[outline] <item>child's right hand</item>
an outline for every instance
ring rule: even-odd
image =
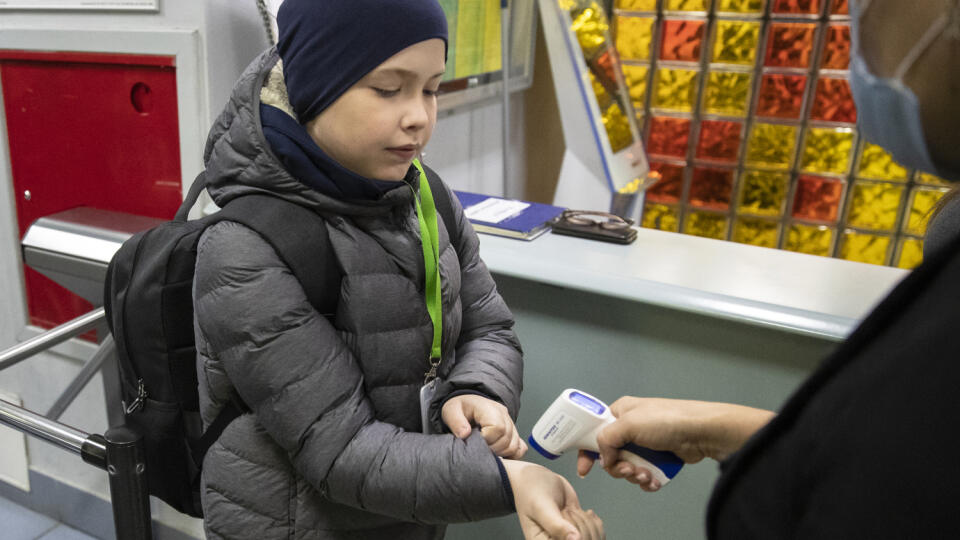
[[[444,404],[441,413],[442,420],[454,435],[461,439],[469,437],[472,431],[471,425],[478,425],[483,437],[495,454],[503,458],[520,459],[525,453],[528,447],[520,435],[505,406],[488,398],[474,394],[454,396]]]

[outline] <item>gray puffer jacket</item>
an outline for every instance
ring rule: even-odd
[[[220,206],[244,192],[269,191],[325,214],[333,253],[344,272],[334,324],[313,310],[297,280],[262,237],[236,222],[222,222],[206,230],[199,244],[194,289],[200,402],[203,419],[208,425],[231,396],[238,395],[253,411],[232,422],[204,460],[202,495],[207,538],[254,539],[422,539],[443,537],[444,523],[478,520],[512,512],[512,499],[501,468],[477,430],[465,442],[450,435],[421,434],[419,392],[426,371],[433,329],[425,304],[423,259],[412,190],[405,187],[389,191],[379,201],[352,202],[335,200],[310,189],[291,177],[270,150],[259,125],[259,91],[278,56],[268,50],[243,73],[228,105],[211,130],[205,153],[210,194]],[[481,393],[504,404],[515,419],[518,410],[522,376],[522,357],[511,315],[478,253],[478,239],[453,195],[455,223],[439,223],[443,314],[443,358],[437,403],[457,391]],[[434,406],[433,424],[442,429]]]

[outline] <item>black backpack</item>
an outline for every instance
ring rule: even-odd
[[[242,402],[230,402],[204,432],[200,420],[193,318],[192,292],[197,244],[205,228],[224,220],[238,222],[258,232],[275,250],[299,281],[313,307],[332,321],[339,298],[341,271],[331,253],[331,247],[323,217],[312,210],[270,195],[250,194],[229,201],[220,212],[189,222],[186,216],[207,184],[203,173],[196,179],[173,220],[132,236],[115,253],[106,271],[104,304],[108,326],[115,340],[126,424],[144,437],[149,492],[184,514],[202,518],[200,499],[200,474],[204,454],[229,424],[246,410]],[[431,170],[428,175],[439,217],[454,231],[452,207],[447,191]]]

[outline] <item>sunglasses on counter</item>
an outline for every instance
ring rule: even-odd
[[[553,224],[553,233],[622,244],[628,244],[635,240],[637,232],[632,226],[634,220],[623,218],[614,214],[605,212],[581,210],[564,210]]]

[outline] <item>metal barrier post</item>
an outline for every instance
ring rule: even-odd
[[[142,436],[124,425],[109,429],[104,435],[106,442],[107,466],[114,516],[114,520],[117,537],[124,540],[150,540],[152,536],[145,456]]]

